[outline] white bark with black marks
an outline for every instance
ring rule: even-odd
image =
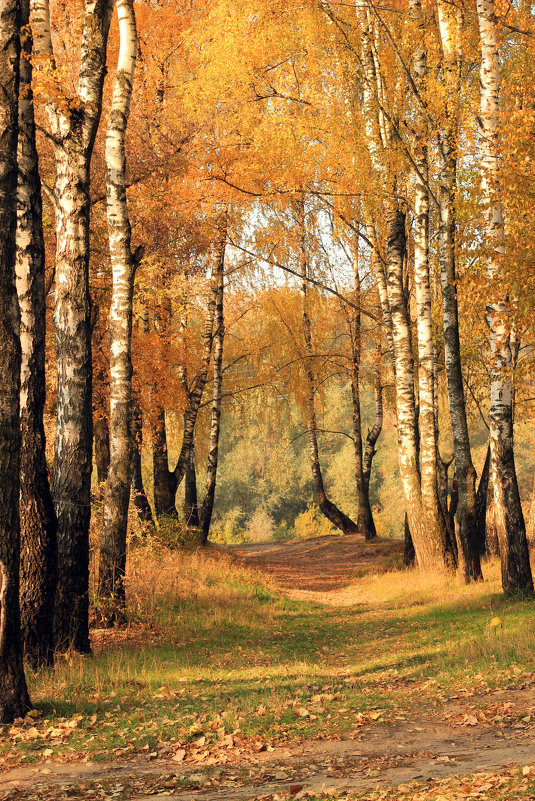
[[[115,0],[85,0],[78,83],[76,94],[60,103],[55,95],[49,98],[46,107],[51,134],[55,141],[56,175],[54,193],[56,209],[55,321],[57,357],[57,418],[52,492],[58,520],[58,587],[55,619],[56,649],[72,648],[83,653],[90,650],[88,620],[90,491],[92,464],[92,373],[89,276],[90,162],[102,107],[102,93],[106,67],[106,52],[110,22]],[[57,78],[52,45],[48,0],[31,0],[31,20],[36,54],[40,57],[37,66]]]
[[[126,153],[125,144],[137,55],[137,34],[133,0],[117,0],[116,6],[120,37],[120,48],[107,129],[105,153],[107,191],[107,213],[112,275],[112,293],[109,317],[110,341],[110,463],[106,485],[103,515],[103,529],[100,549],[99,592],[102,615],[108,624],[123,619],[125,611],[125,592],[126,546],[132,463],[131,415],[132,407],[132,364],[131,353],[133,297],[136,264],[131,249],[131,231],[126,194]]]
[[[486,309],[486,321],[489,332],[491,373],[489,428],[490,441],[489,491],[491,502],[490,507],[499,543],[503,591],[533,593],[533,584],[526,538],[526,533],[515,468],[513,430],[513,362],[510,299],[500,283],[504,272],[505,236],[499,177],[500,152],[499,147],[498,120],[500,93],[500,73],[498,27],[493,0],[477,0],[476,5],[481,51],[480,78],[480,113],[478,119],[478,135],[480,155],[482,194],[485,207],[486,270],[490,293]]]

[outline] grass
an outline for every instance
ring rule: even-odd
[[[240,567],[216,550],[189,553],[143,548],[132,551],[128,576],[130,623],[125,631],[94,631],[94,657],[84,658],[72,654],[59,658],[55,669],[28,675],[33,704],[42,712],[41,718],[10,728],[0,742],[0,755],[5,764],[43,759],[114,759],[147,752],[165,756],[183,748],[185,761],[224,759],[227,753],[264,748],[309,737],[358,736],[363,727],[419,716],[451,697],[519,683],[532,675],[535,632],[532,602],[504,598],[499,591],[498,566],[487,566],[485,583],[464,588],[456,579],[397,570],[380,573],[381,565],[346,589],[330,594],[279,591],[267,578]],[[503,632],[490,629],[489,622],[497,614],[503,621]]]

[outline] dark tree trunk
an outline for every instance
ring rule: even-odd
[[[490,447],[488,445],[484,465],[478,485],[476,499],[476,507],[477,537],[479,552],[482,557],[487,553],[498,556],[499,552],[497,537],[495,531],[491,526],[487,527],[487,502],[490,460]]]
[[[142,472],[142,464],[141,460],[142,448],[142,431],[143,421],[141,409],[138,405],[134,404],[132,412],[132,486],[133,502],[137,512],[139,520],[143,529],[148,528],[149,530],[154,527],[154,522],[150,505],[145,491]]]
[[[110,462],[110,439],[108,418],[101,414],[94,421],[94,439],[95,459],[99,486],[103,486],[107,479]]]
[[[456,513],[456,537],[461,547],[459,563],[465,582],[480,581],[482,577],[477,536],[476,505],[476,473],[472,461],[461,364],[456,278],[455,251],[455,219],[456,163],[455,146],[456,132],[453,127],[444,136],[441,143],[442,165],[441,172],[439,248],[442,294],[444,345],[449,407],[451,420],[458,487],[458,503]]]
[[[16,225],[17,153],[20,28],[20,8],[18,0],[4,0],[0,9],[0,117],[2,122],[0,136],[0,415],[0,695],[0,722],[7,723],[25,714],[30,705],[24,674],[20,630],[19,593],[19,567],[20,545],[19,512],[20,424],[19,415],[21,355],[15,273]]]
[[[57,575],[57,522],[50,489],[45,454],[45,435],[43,421],[46,388],[45,373],[45,328],[46,324],[45,285],[45,252],[42,223],[42,205],[31,86],[32,74],[31,60],[32,42],[31,34],[27,33],[23,38],[21,63],[20,72],[17,211],[17,289],[19,297],[22,353],[21,378],[21,430],[22,438],[20,476],[20,523],[21,527],[20,596],[21,630],[25,655],[33,666],[52,664],[54,651],[53,620]],[[29,0],[21,0],[22,25],[27,27],[29,20]]]
[[[195,442],[193,440],[184,480],[185,486],[184,513],[186,524],[193,528],[198,528],[199,524],[199,516],[196,469]]]
[[[225,242],[220,252],[220,257],[216,263],[216,293],[214,323],[213,352],[213,386],[209,445],[205,494],[201,510],[200,518],[203,545],[207,542],[209,534],[214,504],[218,463],[222,397],[223,374],[222,369],[225,331],[224,320],[224,276]]]
[[[154,496],[155,514],[157,518],[163,517],[178,518],[175,502],[177,487],[177,481],[173,472],[168,469],[168,454],[166,430],[165,411],[161,406],[155,409],[152,425],[153,480],[154,484]]]
[[[357,528],[358,533],[364,536],[366,541],[370,541],[376,537],[376,530],[369,499],[369,472],[366,479],[364,472],[360,394],[361,331],[361,318],[359,309],[361,300],[360,287],[360,279],[357,258],[354,268],[354,286],[355,310],[350,321],[351,369],[352,409],[353,435],[355,466],[355,476],[358,505]],[[371,454],[372,459],[374,450],[372,445]],[[371,472],[371,458],[369,468]]]
[[[382,430],[383,422],[383,398],[381,372],[381,341],[379,340],[377,348],[377,359],[375,367],[374,393],[375,399],[375,420],[372,429],[368,431],[365,447],[363,462],[363,489],[366,499],[366,503],[371,512],[369,497],[371,473],[373,459],[376,452],[375,446]],[[375,523],[373,526],[375,532]],[[373,523],[373,515],[371,518]]]
[[[212,353],[214,330],[214,321],[218,291],[219,273],[219,264],[224,264],[227,231],[225,225],[220,225],[216,236],[212,253],[212,277],[204,323],[202,342],[202,357],[199,371],[186,391],[187,397],[187,404],[184,416],[183,438],[181,448],[177,462],[173,472],[177,488],[184,477],[189,460],[190,449],[193,443],[196,421],[208,375]]]
[[[408,515],[405,513],[404,526],[404,549],[403,562],[406,567],[411,567],[415,565],[416,561],[416,555],[409,526]]]

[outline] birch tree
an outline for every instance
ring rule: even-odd
[[[480,109],[478,124],[482,194],[485,210],[486,272],[489,292],[485,319],[489,334],[491,383],[490,390],[489,436],[490,442],[489,488],[492,500],[493,523],[498,537],[502,570],[503,591],[533,593],[533,583],[529,559],[524,518],[521,505],[515,468],[513,434],[513,361],[510,299],[502,288],[505,254],[505,234],[499,178],[500,149],[498,124],[499,120],[500,74],[498,27],[496,18],[494,0],[477,0],[476,5],[481,53],[480,72]]]
[[[426,513],[426,525],[434,530],[429,532],[429,537],[446,544],[446,524],[439,502],[437,480],[437,459],[438,447],[435,424],[434,361],[432,305],[429,269],[429,217],[430,213],[428,147],[428,121],[422,99],[426,89],[428,68],[427,63],[425,20],[420,0],[410,0],[409,7],[413,37],[413,71],[417,97],[414,110],[414,207],[414,279],[417,323],[419,425],[420,433],[420,463],[422,504]]]
[[[206,483],[204,499],[200,511],[200,522],[203,542],[206,543],[208,539],[214,504],[217,475],[221,421],[223,374],[222,370],[225,334],[224,307],[224,280],[225,248],[223,248],[216,263],[216,274],[215,278],[217,287],[215,303],[213,350],[213,374],[212,397]],[[225,231],[225,242],[227,222],[223,224]]]
[[[107,188],[107,214],[112,272],[112,294],[109,318],[110,342],[110,463],[106,485],[103,516],[103,529],[100,550],[99,585],[100,602],[109,607],[106,612],[107,623],[112,623],[124,615],[125,593],[126,543],[132,469],[131,413],[132,403],[132,370],[131,349],[133,296],[136,261],[131,250],[131,232],[126,195],[126,163],[125,142],[132,92],[137,52],[137,34],[133,0],[117,0],[117,13],[120,36],[120,47],[107,130],[105,153]]]
[[[0,98],[0,377],[0,574],[0,722],[11,723],[15,717],[23,717],[30,707],[24,675],[20,631],[19,596],[19,553],[20,549],[19,508],[20,429],[19,424],[20,378],[21,365],[18,310],[15,273],[16,225],[16,208],[14,202],[17,184],[17,151],[20,33],[20,5],[18,0],[5,0],[0,7],[0,83],[2,87]]]
[[[56,647],[60,649],[71,647],[80,652],[90,652],[88,610],[90,491],[92,463],[91,344],[89,280],[90,162],[102,108],[102,91],[106,68],[106,49],[110,22],[115,0],[85,0],[78,86],[73,96],[68,96],[62,89],[54,58],[48,0],[31,0],[31,19],[38,70],[52,76],[54,84],[45,101],[56,164],[56,175],[53,194],[56,211],[55,314],[57,361],[57,415],[52,492],[58,520],[58,587],[55,619]]]
[[[439,209],[439,254],[442,297],[444,346],[449,406],[458,486],[458,502],[455,519],[457,525],[456,534],[459,545],[459,566],[466,581],[482,579],[477,536],[476,491],[476,473],[472,461],[462,371],[460,342],[455,252],[456,230],[456,197],[459,109],[462,59],[461,44],[462,9],[438,0],[438,27],[442,51],[442,69],[445,88],[444,116],[439,132],[440,178]]]
[[[369,10],[361,9],[359,13],[361,36],[359,58],[363,83],[363,104],[364,128],[374,170],[386,191],[383,203],[383,213],[386,231],[385,266],[378,265],[378,285],[385,321],[391,330],[391,343],[396,394],[396,405],[400,476],[403,488],[409,525],[418,564],[421,569],[446,569],[450,564],[446,544],[444,527],[438,522],[434,500],[436,493],[436,471],[433,477],[428,465],[426,484],[431,493],[423,493],[419,469],[418,435],[410,318],[404,284],[404,267],[406,256],[406,206],[402,200],[405,177],[402,170],[399,175],[390,162],[395,145],[395,127],[391,115],[385,107],[384,81],[380,69],[380,57],[374,38],[374,24]],[[424,227],[426,200],[422,193],[421,198]],[[427,341],[420,353],[426,357],[429,345]],[[426,240],[421,238],[420,243],[425,258]],[[420,305],[425,301],[425,289],[422,285]],[[433,405],[431,401],[431,425],[434,433]],[[429,462],[437,458],[428,451]],[[368,231],[373,227],[370,218],[367,223]],[[427,330],[428,313],[423,316]],[[432,395],[432,372],[431,368],[431,399]]]
[[[45,248],[43,232],[41,186],[37,151],[32,88],[32,38],[29,26],[29,0],[21,0],[21,18],[23,30],[20,69],[17,207],[17,253],[16,262],[17,288],[20,312],[21,358],[21,431],[20,500],[21,534],[20,587],[21,626],[25,655],[35,665],[52,664],[54,651],[53,620],[57,573],[56,517],[50,489],[45,453],[45,436],[43,418],[46,391],[45,370],[45,329],[46,325],[45,284]]]

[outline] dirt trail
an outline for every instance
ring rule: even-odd
[[[78,786],[83,783],[89,795],[92,785],[104,782],[120,782],[125,798],[135,801],[173,797],[181,800],[216,801],[255,799],[289,791],[291,786],[301,785],[300,793],[311,791],[367,791],[406,783],[415,780],[425,781],[455,775],[460,776],[535,763],[535,742],[531,731],[498,731],[493,728],[462,729],[425,719],[407,724],[369,729],[362,740],[306,741],[298,745],[279,748],[247,757],[238,763],[215,766],[182,766],[167,760],[141,760],[112,764],[51,764],[45,767],[28,767],[13,769],[0,776],[0,794],[8,799],[10,789],[19,798],[39,797],[38,792],[45,792],[48,799],[54,797],[54,788],[68,794],[69,785]],[[525,690],[524,701],[526,706],[535,702],[533,690]],[[27,789],[28,795],[21,795]]]
[[[302,590],[310,592],[334,592],[341,589],[360,576],[370,572],[377,566],[389,560],[391,564],[400,563],[403,551],[403,542],[394,540],[378,539],[368,544],[358,535],[320,537],[301,541],[233,546],[230,550],[239,562],[272,576],[280,586],[294,590]]]

